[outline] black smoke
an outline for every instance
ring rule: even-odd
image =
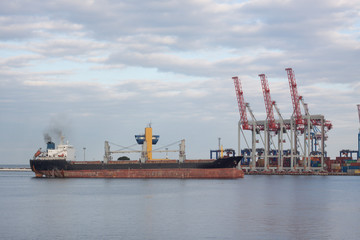
[[[48,125],[44,131],[44,139],[46,143],[50,141],[56,143],[60,143],[61,139],[64,133],[69,135],[70,129],[69,131],[70,121],[65,115],[55,115],[51,117]]]
[[[51,142],[52,140],[51,136],[47,133],[44,133],[44,139],[45,143]]]

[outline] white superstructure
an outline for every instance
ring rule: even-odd
[[[42,152],[40,148],[36,154],[35,152],[34,158],[41,160],[51,160],[64,159],[68,161],[75,161],[76,157],[75,156],[75,148],[67,142],[65,145],[63,142],[64,138],[65,137],[61,136],[61,140],[59,145],[55,148],[55,144],[52,142],[48,142],[47,145],[47,150]]]

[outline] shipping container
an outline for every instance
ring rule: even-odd
[[[356,163],[358,161],[356,160],[345,160],[346,163]]]
[[[262,158],[260,159],[258,159],[257,163],[256,161],[256,166],[259,167],[264,167],[264,159]]]
[[[332,163],[331,165],[331,169],[341,169],[341,165],[338,163]]]

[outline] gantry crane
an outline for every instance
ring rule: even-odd
[[[358,140],[358,156],[357,156],[359,160],[360,158],[360,129],[359,127]],[[360,104],[357,105],[358,109],[359,121],[360,124]]]
[[[349,155],[349,153],[352,160],[353,158],[353,153],[355,153],[357,158],[355,159],[360,160],[360,129],[359,127],[358,138],[358,148],[359,149],[355,150],[344,149],[340,151],[340,157],[346,156],[347,158]],[[360,104],[357,104],[358,115],[359,119],[359,125],[360,123]]]
[[[255,170],[256,164],[256,133],[260,131],[261,127],[256,126],[256,120],[250,108],[249,104],[245,102],[243,94],[242,87],[240,79],[236,76],[232,78],[234,80],[235,90],[237,98],[238,105],[240,116],[239,128],[238,137],[238,154],[240,155],[241,151],[240,142],[240,131],[245,130],[251,130],[252,132],[252,144],[251,157],[252,163],[251,168]],[[247,117],[246,109],[248,109],[250,114],[252,118],[252,125],[249,124]],[[244,138],[246,143],[249,149],[249,146],[247,142],[245,136]],[[241,128],[240,126],[242,126],[242,130]]]
[[[330,130],[332,127],[332,123],[324,119],[324,116],[320,115],[310,115],[308,108],[308,106],[304,101],[303,97],[298,94],[296,81],[294,72],[293,72],[292,68],[286,68],[287,73],[289,82],[291,96],[292,98],[295,122],[295,126],[292,132],[295,135],[293,139],[295,144],[291,140],[291,147],[293,150],[291,153],[291,162],[293,162],[293,158],[299,156],[294,156],[294,154],[297,154],[297,130],[304,134],[304,143],[303,156],[306,161],[304,167],[310,168],[311,164],[310,160],[311,148],[311,140],[312,136],[321,138],[321,166],[323,166],[324,160],[324,153],[325,143],[326,137],[325,132]],[[305,116],[301,115],[300,103],[303,105]],[[321,131],[318,131],[316,126],[321,126]],[[311,132],[311,130],[317,131],[317,133]]]
[[[282,116],[278,107],[277,106],[275,101],[272,101],[268,81],[265,74],[259,74],[261,80],[265,106],[266,108],[269,130],[270,131],[275,131],[278,135],[278,152],[277,156],[278,166],[278,170],[282,171],[283,169],[284,158],[283,153],[283,141],[284,143],[283,133],[286,132],[286,129],[291,129],[291,124],[286,124]],[[265,167],[268,163],[268,153],[270,144],[265,141]],[[274,107],[279,117],[279,123],[276,123],[274,118],[273,107]],[[270,134],[265,131],[265,136],[269,139]]]
[[[291,149],[293,149],[291,153],[291,162],[294,163],[294,157],[299,157],[297,156],[298,150],[297,152],[298,140],[298,131],[304,134],[304,148],[302,148],[300,142],[299,144],[302,150],[305,157],[306,163],[305,161],[304,167],[309,166],[310,144],[310,133],[311,123],[315,123],[310,121],[310,116],[307,104],[304,102],[303,97],[298,95],[297,85],[294,72],[293,72],[292,68],[285,68],[286,72],[287,72],[290,90],[293,106],[293,115],[295,120],[294,127],[292,134],[293,136],[291,142]],[[300,107],[300,103],[302,103],[307,121],[302,116]],[[306,138],[306,131],[308,135]],[[308,128],[305,128],[306,124]]]

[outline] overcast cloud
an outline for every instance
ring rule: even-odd
[[[196,0],[186,1],[115,1],[105,0],[95,1],[59,0],[51,1],[22,0],[0,2],[0,164],[22,163],[26,165],[38,147],[44,147],[43,134],[58,126],[77,149],[78,158],[82,160],[82,148],[87,147],[88,160],[102,159],[104,139],[124,145],[134,145],[134,134],[140,134],[151,120],[154,134],[160,134],[160,146],[186,138],[188,158],[208,158],[209,150],[217,148],[219,136],[225,148],[237,148],[237,123],[239,116],[232,77],[236,75],[241,78],[245,97],[259,120],[266,117],[260,82],[258,74],[265,73],[268,78],[272,96],[280,108],[284,118],[289,118],[293,112],[285,67],[292,67],[295,71],[299,93],[309,105],[310,113],[323,114],[335,127],[328,134],[327,151],[332,158],[338,155],[340,149],[357,149],[357,133],[359,125],[356,104],[360,104],[360,60],[360,1],[307,0],[303,1],[280,0],[226,1]]]

